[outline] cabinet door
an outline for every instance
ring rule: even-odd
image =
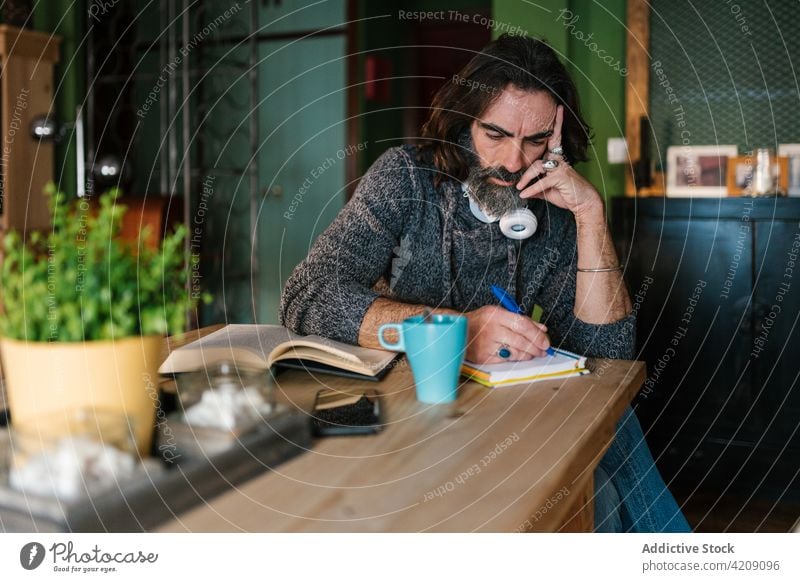
[[[733,220],[682,219],[644,217],[636,222],[631,236],[628,283],[638,310],[637,346],[648,365],[648,377],[636,403],[637,412],[648,429],[648,439],[658,452],[679,449],[680,463],[702,453],[698,446],[707,439],[726,444],[733,441],[751,441],[755,433],[751,416],[751,371],[747,361],[749,349],[752,243],[751,224]]]
[[[260,274],[258,304],[258,322],[277,323],[280,296],[283,285],[294,268],[305,256],[316,238],[330,223],[345,203],[345,159],[354,153],[345,146],[346,77],[345,36],[326,36],[300,40],[262,42],[259,49],[260,65],[259,76],[261,103],[259,108],[260,138],[258,160],[262,199],[257,218]]]
[[[800,469],[800,454],[796,453],[800,445],[800,383],[798,379],[798,355],[800,351],[800,243],[800,222],[776,220],[759,222],[756,229],[756,249],[753,344],[750,351],[755,373],[753,406],[764,428],[763,444],[774,450],[786,447],[794,449],[794,470]]]

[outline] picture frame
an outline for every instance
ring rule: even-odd
[[[728,193],[728,186],[727,182],[729,158],[737,156],[739,148],[735,145],[706,145],[702,146],[670,146],[667,151],[667,183],[666,196],[671,197],[725,197]]]
[[[786,178],[787,182],[785,190],[789,196],[800,196],[800,144],[796,143],[792,144],[779,144],[778,149],[778,156],[785,156],[787,160]],[[783,176],[783,170],[781,175]]]
[[[727,181],[728,195],[734,197],[746,195],[746,189],[752,179],[752,174],[755,161],[753,155],[731,157],[728,163]],[[778,155],[777,162],[779,167],[778,188],[780,192],[787,192],[789,184],[789,156]],[[798,150],[798,162],[800,162],[800,150]],[[800,174],[798,174],[798,180],[800,180]]]

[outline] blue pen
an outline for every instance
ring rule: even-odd
[[[524,314],[524,313],[513,297],[507,293],[505,289],[496,285],[491,285],[491,290],[494,295],[499,301],[504,308],[513,313]],[[556,354],[555,350],[550,346],[546,351],[548,355],[555,356]]]

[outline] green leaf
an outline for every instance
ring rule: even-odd
[[[26,242],[17,232],[9,232],[3,239],[4,256],[0,277],[5,314],[0,320],[0,333],[7,337],[35,341],[75,341],[118,338],[128,336],[182,332],[186,313],[198,303],[187,294],[185,287],[188,272],[183,245],[187,230],[183,225],[165,237],[156,251],[141,245],[126,245],[118,238],[126,207],[117,202],[122,192],[113,188],[91,205],[86,199],[70,200],[51,183],[45,188],[52,219],[52,228],[46,233],[33,233]]]

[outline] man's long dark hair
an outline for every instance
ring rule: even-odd
[[[544,41],[522,36],[505,34],[488,45],[438,91],[433,98],[430,117],[422,128],[422,138],[418,147],[422,150],[430,150],[438,173],[436,183],[446,178],[465,179],[469,170],[469,162],[463,147],[457,143],[457,138],[464,128],[469,128],[473,120],[480,117],[492,103],[501,96],[504,88],[510,84],[525,91],[547,91],[557,103],[564,106],[562,145],[565,155],[570,162],[585,161],[587,148],[591,139],[590,129],[581,116],[576,88],[571,78],[553,50]]]

